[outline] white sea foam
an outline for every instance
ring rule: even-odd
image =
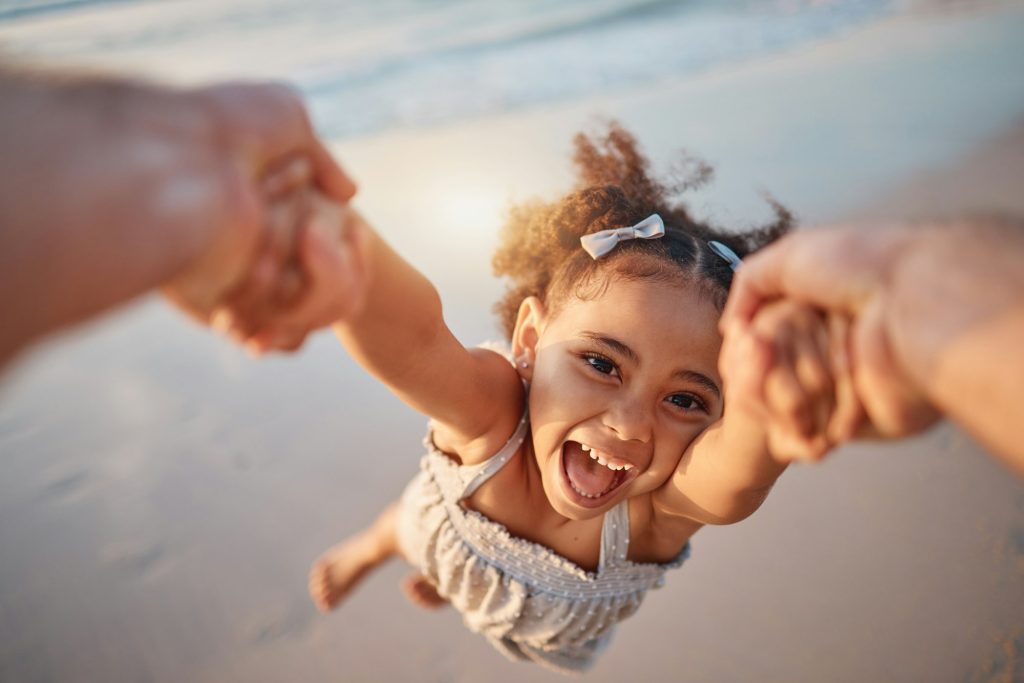
[[[69,60],[111,60],[186,80],[222,77],[231,74],[283,77],[295,82],[309,98],[318,127],[332,139],[392,128],[430,124],[570,99],[701,71],[719,65],[767,55],[846,30],[892,10],[893,0],[826,2],[811,0],[735,0],[731,2],[654,0],[494,0],[485,3],[464,0],[424,3],[407,0],[364,0],[341,3],[332,0],[184,0],[176,2],[143,2],[127,0],[18,0],[0,3],[0,38],[8,50]]]

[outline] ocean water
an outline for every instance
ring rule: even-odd
[[[348,0],[14,0],[0,3],[0,49],[17,54],[143,69],[150,65],[163,74],[191,81],[235,75],[282,77],[296,84],[308,98],[316,123],[326,136],[337,139],[401,127],[429,125],[546,104],[654,82],[784,51],[847,31],[896,9],[896,0],[823,1],[819,0],[524,0]]]

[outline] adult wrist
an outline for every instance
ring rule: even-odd
[[[1014,236],[1011,221],[995,217],[968,217],[919,227],[912,230],[909,240],[903,244],[889,283],[889,302],[887,324],[894,347],[910,378],[932,399],[936,399],[935,383],[941,381],[937,372],[945,352],[956,340],[1015,302],[1019,294],[1007,289],[1014,278],[1024,246],[1009,244],[1015,235],[1020,242],[1024,231],[1018,226]]]

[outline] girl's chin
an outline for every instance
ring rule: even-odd
[[[557,500],[552,500],[549,495],[549,500],[556,512],[564,518],[579,521],[589,520],[602,515],[613,506],[610,505],[597,508],[587,508],[580,506],[569,500],[559,492],[557,495]]]

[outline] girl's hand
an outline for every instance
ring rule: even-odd
[[[727,334],[723,347],[721,364],[731,405],[754,416],[764,427],[772,456],[781,461],[821,459],[834,445],[850,438],[861,429],[865,415],[854,391],[846,353],[848,323],[838,316],[827,320],[813,308],[786,300],[780,300],[766,305],[758,311],[749,328],[739,334]]]
[[[313,173],[312,163],[305,157],[296,157],[272,169],[262,182],[263,197],[266,203],[263,236],[255,263],[246,279],[233,290],[213,316],[213,326],[229,335],[242,343],[247,335],[267,324],[272,318],[294,302],[302,289],[304,278],[297,256],[298,241],[308,212],[310,185]]]
[[[362,310],[369,279],[367,233],[363,219],[353,209],[330,201],[318,193],[311,193],[309,219],[300,235],[297,255],[304,278],[302,290],[284,309],[271,317],[267,323],[247,334],[244,342],[248,350],[256,355],[272,350],[293,351],[300,347],[309,333],[356,315]]]

